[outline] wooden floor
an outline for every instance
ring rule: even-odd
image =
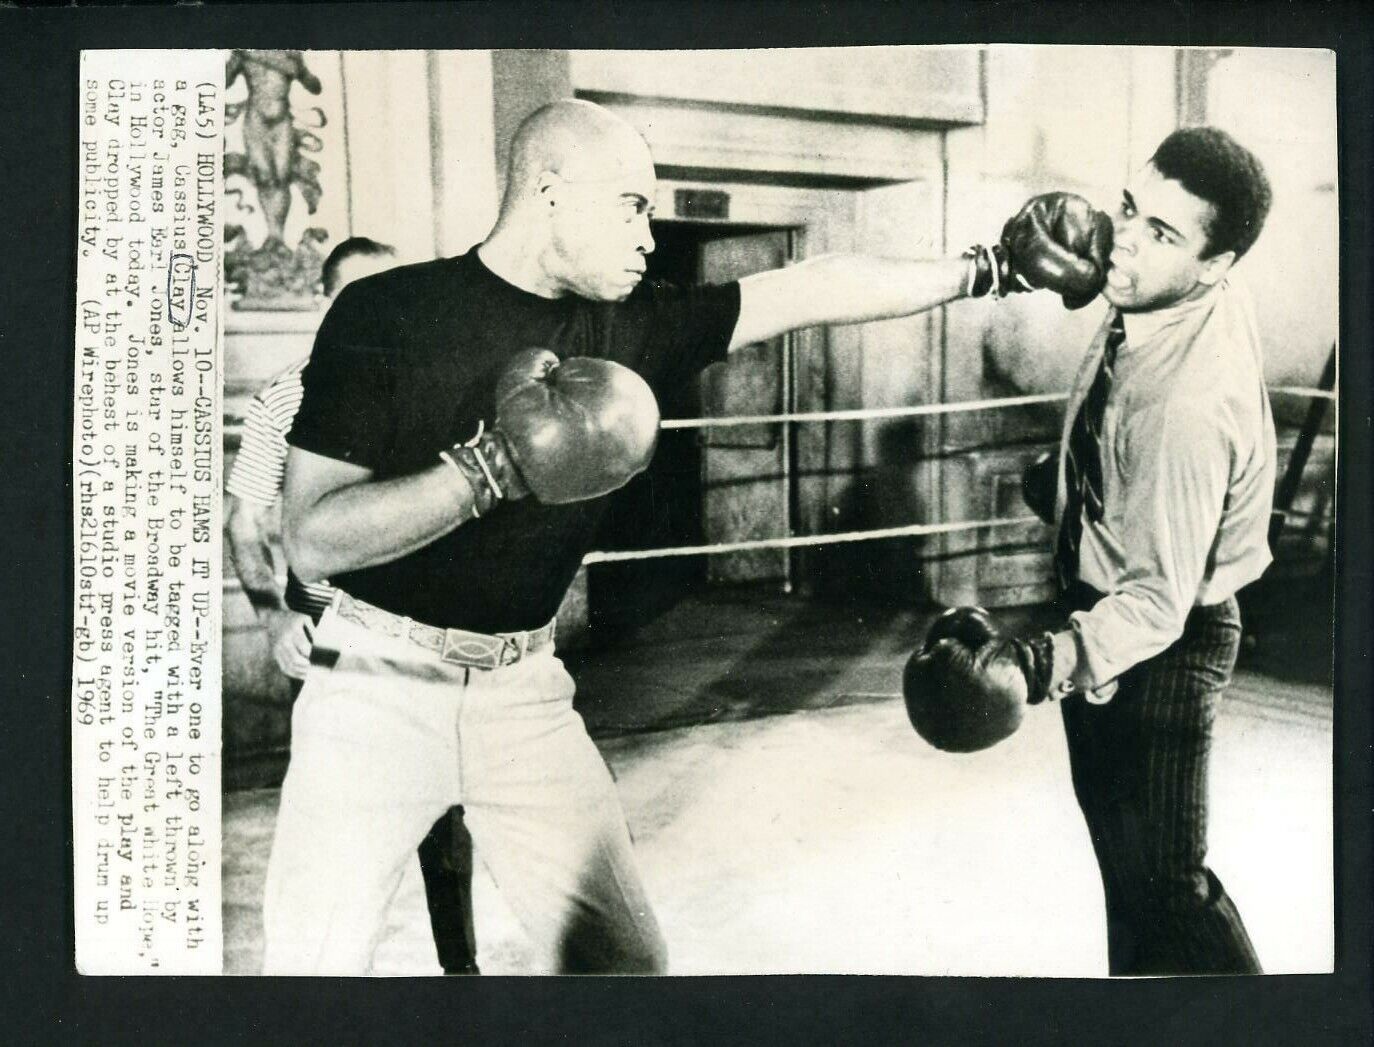
[[[678,974],[845,973],[1090,976],[1106,973],[1100,890],[1091,849],[1073,798],[1059,717],[1053,709],[1033,710],[1015,738],[984,754],[956,757],[931,751],[910,731],[897,690],[900,666],[929,616],[854,606],[838,608],[749,594],[720,594],[686,602],[616,647],[568,659],[580,683],[579,705],[618,781],[642,869]],[[1274,973],[1330,970],[1332,954],[1331,693],[1321,657],[1271,651],[1272,631],[1262,648],[1250,647],[1217,723],[1212,782],[1211,862],[1243,913],[1265,968]],[[260,898],[277,799],[275,789],[227,795],[224,808],[225,961],[227,973],[257,973],[261,955]],[[480,866],[474,887],[480,964],[486,974],[540,973],[540,963]],[[417,875],[402,888],[377,963],[378,974],[433,973],[434,955]]]

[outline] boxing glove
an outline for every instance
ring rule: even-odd
[[[1033,197],[1004,225],[999,243],[990,248],[974,246],[967,254],[973,260],[966,292],[973,298],[990,293],[998,295],[1041,289],[1059,292],[1067,309],[1079,309],[1090,303],[1103,289],[1112,243],[1113,231],[1111,218],[1077,195],[1059,192]]]
[[[987,749],[1013,734],[1021,723],[1026,705],[1045,699],[1052,667],[1052,642],[1047,634],[1031,641],[1005,637],[991,616],[980,608],[957,608],[946,612],[932,624],[922,648],[911,656],[904,670],[903,689],[909,720],[918,734],[932,746],[943,751],[965,753]]]
[[[1109,216],[1097,210],[1084,198],[1069,193],[1049,193],[1032,198],[1003,227],[1000,243],[1007,260],[1009,291],[1048,289],[1060,294],[1067,309],[1079,309],[1090,303],[1102,291],[1113,241],[1113,226]]]
[[[931,625],[926,636],[924,646],[927,650],[943,639],[953,639],[972,650],[979,650],[987,643],[1000,637],[1001,631],[988,612],[980,607],[960,607],[947,609]]]
[[[561,361],[551,350],[529,349],[515,355],[497,382],[494,430],[525,487],[542,503],[563,504],[602,496],[619,488],[648,466],[656,445],[660,417],[657,402],[647,383],[636,372],[611,361],[580,356]]]
[[[1058,452],[1045,452],[1023,471],[1021,479],[1021,489],[1024,502],[1044,523],[1053,525],[1056,505],[1059,464]]]

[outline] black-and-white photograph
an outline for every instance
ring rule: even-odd
[[[228,974],[859,974],[1084,977],[1330,972],[1333,966],[1333,576],[1339,238],[1335,55],[1316,49],[989,45],[699,51],[225,51],[222,180],[223,541],[222,796],[223,971]]]

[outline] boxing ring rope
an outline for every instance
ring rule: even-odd
[[[1054,393],[995,398],[950,403],[926,404],[884,408],[866,408],[792,413],[664,419],[660,424],[660,430],[727,427],[760,424],[888,419],[925,416],[932,416],[1062,402],[1067,399],[1067,393]],[[1285,386],[1269,389],[1271,394],[1282,394],[1334,401],[1337,395],[1332,391],[1306,387]]]
[[[583,565],[770,549],[789,549],[895,538],[957,533],[963,531],[1041,524],[1039,518],[1033,515],[929,524],[916,524],[842,532],[768,538],[638,550],[592,551],[583,558]],[[659,424],[662,430],[701,429],[763,424],[874,420],[943,415],[1063,402],[1067,399],[1067,392],[882,408],[867,408],[771,414],[665,419]],[[1269,393],[1335,401],[1336,392],[1312,387],[1284,386],[1270,388]]]
[[[1333,390],[1327,390],[1319,388],[1295,386],[1273,387],[1268,391],[1272,394],[1280,394],[1291,395],[1316,399],[1323,399],[1333,402],[1337,399],[1337,393]]]
[[[657,549],[604,552],[594,551],[584,556],[583,564],[591,564],[676,556],[705,555],[750,550],[807,547],[879,539],[949,533],[965,530],[1040,522],[1034,515],[1010,517],[939,524],[919,524],[855,531],[737,541],[695,546],[671,547]]]
[[[736,426],[796,422],[848,421],[939,415],[1058,402],[1068,399],[1066,393],[997,398],[949,403],[927,404],[885,408],[868,408],[774,414],[665,419],[659,424],[662,430]]]

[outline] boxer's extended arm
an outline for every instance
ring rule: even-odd
[[[464,475],[444,461],[410,476],[376,481],[370,469],[292,447],[288,460],[283,506],[284,540],[288,561],[302,582],[315,582],[337,574],[392,561],[426,545],[474,517],[477,494]]]
[[[1067,308],[1082,308],[1100,293],[1111,246],[1111,220],[1081,198],[1061,192],[1034,197],[1004,225],[1000,241],[991,248],[979,247],[957,258],[915,260],[857,255],[824,255],[796,265],[750,276],[740,280],[740,314],[729,346],[731,350],[776,336],[790,330],[823,324],[847,324],[917,314],[967,295],[975,297],[1047,289],[1061,294]]]
[[[823,324],[846,324],[904,316],[925,311],[963,296],[969,271],[969,258],[915,260],[856,255],[825,255],[791,266],[746,277],[740,281],[740,311],[729,349],[769,339],[786,331]]]

